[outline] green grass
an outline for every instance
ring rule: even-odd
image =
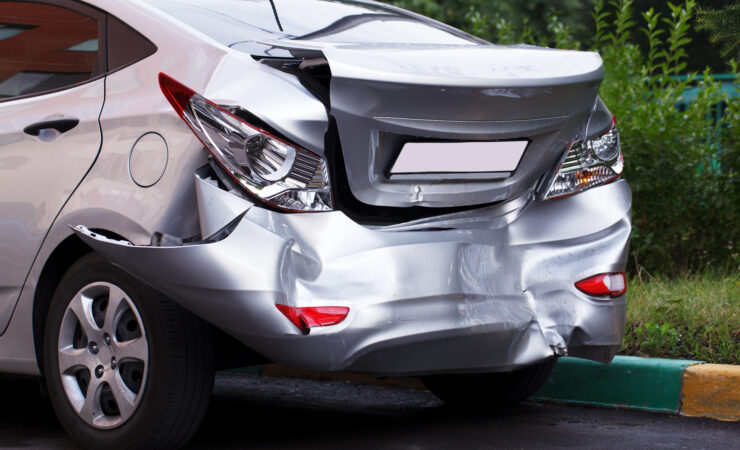
[[[627,308],[627,328],[620,354],[642,356],[701,360],[712,363],[740,364],[740,273],[727,275],[708,273],[672,278],[647,275],[643,272],[631,279],[628,285]]]

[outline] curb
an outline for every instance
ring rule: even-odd
[[[624,356],[616,356],[609,366],[577,358],[561,358],[547,383],[534,395],[532,399],[576,404],[618,407],[675,414],[692,417],[704,417],[728,421],[740,421],[740,366],[730,365],[706,364],[700,361],[678,360]]]
[[[740,421],[740,366],[732,365],[706,364],[698,361],[616,356],[610,365],[606,365],[577,358],[566,357],[560,358],[548,382],[533,396],[533,400],[572,404],[613,407],[677,414],[692,417],[704,417],[726,421]],[[275,364],[237,369],[237,371],[270,377],[301,378],[329,381],[351,381],[391,388],[422,391],[427,388],[415,377],[397,377],[381,378],[368,375],[343,372],[324,372],[295,369]]]
[[[660,412],[678,413],[680,409],[683,371],[697,361],[616,356],[610,365],[606,365],[587,360],[575,358],[560,358],[550,378],[542,388],[534,395],[533,399],[586,405],[609,406]]]
[[[740,421],[740,366],[728,365],[706,364],[692,366],[685,370],[683,376],[683,383],[681,413],[688,416],[708,417],[720,420],[735,421]]]

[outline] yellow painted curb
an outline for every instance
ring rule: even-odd
[[[681,413],[686,416],[705,417],[729,421],[740,421],[740,366],[713,364],[701,364],[688,367],[684,370],[682,378],[682,394]]]

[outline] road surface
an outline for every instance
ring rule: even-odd
[[[211,406],[202,425],[187,448],[194,449],[234,448],[275,449],[392,449],[400,450],[518,448],[692,448],[740,449],[740,424],[633,411],[528,403],[501,412],[482,414],[465,413],[445,406],[428,392],[405,391],[351,382],[328,382],[279,378],[266,378],[234,373],[219,373]],[[0,448],[71,449],[76,448],[58,424],[48,400],[40,394],[35,380],[0,380],[0,396],[2,403],[0,414]]]

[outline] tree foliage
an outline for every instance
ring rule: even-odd
[[[638,16],[631,8],[632,0],[618,0],[610,13],[604,15],[603,2],[597,2],[594,15],[605,23],[600,26],[611,30],[599,47],[606,69],[606,76],[599,93],[618,118],[626,163],[625,175],[633,188],[633,216],[632,261],[652,272],[678,273],[714,266],[736,271],[739,267],[740,221],[740,108],[737,99],[732,100],[708,70],[701,74],[682,75],[686,68],[688,36],[695,7],[693,0],[677,5],[669,4],[671,13],[664,17],[651,8]],[[636,31],[648,38],[648,51],[643,53],[633,41]],[[715,108],[726,108],[722,119],[716,120]],[[694,100],[686,101],[690,92],[697,94]],[[737,75],[737,65],[730,66]]]
[[[599,30],[594,31],[594,22],[590,14],[594,0],[520,0],[507,2],[484,0],[381,0],[389,3],[418,12],[474,34],[492,42],[504,44],[516,42],[530,44],[557,46],[563,47],[565,35],[570,39],[569,47],[574,47],[573,42],[577,42],[588,48],[592,47]],[[692,70],[702,71],[708,64],[716,71],[726,71],[725,59],[720,56],[718,48],[714,48],[705,38],[704,32],[692,28],[688,34],[692,41],[688,47],[693,56],[688,62],[688,67]],[[652,8],[663,17],[671,13],[667,2],[657,2],[653,0],[634,0],[633,9],[637,11],[645,11]],[[708,10],[721,9],[728,0],[697,0],[697,4]],[[643,35],[639,33],[635,37],[635,42],[645,49],[647,43]]]
[[[710,32],[710,41],[714,43],[722,45],[722,55],[726,57],[734,57],[736,61],[740,61],[740,1],[736,1],[735,3],[718,10],[699,8],[697,12],[698,18],[698,29]]]

